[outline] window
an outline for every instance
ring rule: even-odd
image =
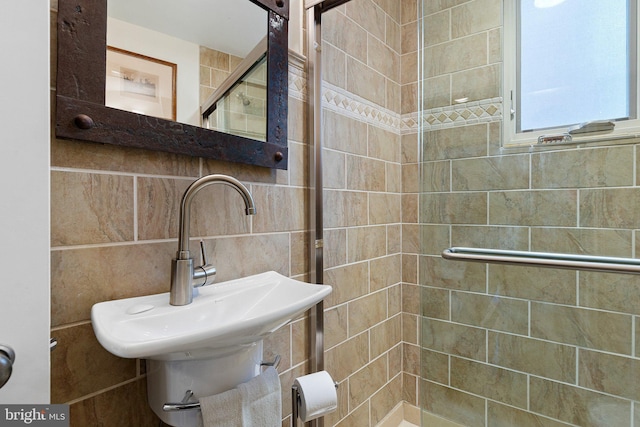
[[[505,76],[504,100],[505,146],[540,142],[574,141],[621,138],[640,131],[638,116],[637,75],[637,0],[609,0],[605,2],[570,0],[505,0]],[[604,126],[611,121],[616,128]],[[591,126],[579,126],[589,121]]]

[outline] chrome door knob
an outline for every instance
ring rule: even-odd
[[[0,388],[4,386],[9,379],[11,375],[12,371],[12,367],[15,360],[15,353],[10,347],[0,344]]]

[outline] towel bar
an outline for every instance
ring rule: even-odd
[[[534,266],[538,267],[568,269],[627,274],[640,274],[640,259],[592,256],[572,254],[537,252],[503,250],[479,248],[453,247],[442,251],[442,258],[449,260],[489,263]]]
[[[192,390],[187,390],[181,402],[179,403],[165,403],[162,408],[164,412],[171,412],[176,411],[200,409],[200,402],[188,402],[193,396]],[[281,355],[276,355],[273,361],[269,362],[262,361],[259,366],[266,366],[270,367],[272,366],[277,369],[279,365],[281,359]]]

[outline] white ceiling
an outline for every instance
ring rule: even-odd
[[[108,0],[108,16],[170,35],[174,37],[244,58],[267,33],[267,11],[247,0]]]

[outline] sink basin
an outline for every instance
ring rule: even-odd
[[[271,271],[243,278],[215,284],[197,289],[192,303],[184,306],[173,306],[169,304],[169,293],[103,302],[93,305],[91,316],[94,330],[101,345],[110,352],[123,358],[141,358],[170,361],[199,359],[233,353],[243,347],[261,340],[325,298],[332,290],[331,286],[310,284],[291,279],[276,272]]]

